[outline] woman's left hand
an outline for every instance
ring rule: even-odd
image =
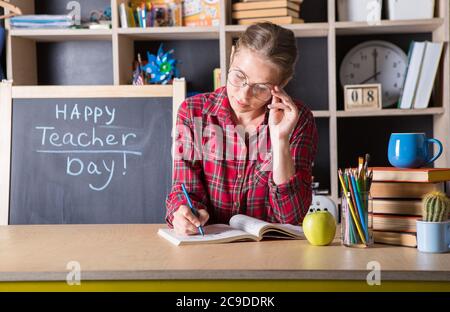
[[[267,106],[270,110],[269,117],[269,123],[270,135],[272,142],[283,140],[288,140],[297,123],[299,118],[299,114],[297,106],[293,103],[292,99],[288,96],[286,92],[277,86],[272,90],[272,102]]]

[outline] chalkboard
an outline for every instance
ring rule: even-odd
[[[12,116],[9,224],[73,224],[114,223],[164,223],[165,200],[171,186],[172,172],[172,162],[171,151],[172,143],[173,97],[87,98],[12,98]]]

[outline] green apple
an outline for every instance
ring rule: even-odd
[[[330,244],[333,240],[335,236],[336,228],[336,223],[334,218],[332,214],[327,211],[316,211],[306,215],[303,221],[302,227],[305,235],[310,244],[317,246],[322,246]]]

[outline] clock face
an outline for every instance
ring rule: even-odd
[[[390,42],[382,41],[368,41],[356,46],[346,54],[340,68],[340,81],[342,86],[349,85],[369,84],[378,83],[382,84],[382,101],[383,107],[388,107],[397,103],[402,90],[407,68],[408,58],[406,54],[398,47]]]

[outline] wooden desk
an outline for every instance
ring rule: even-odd
[[[221,290],[270,291],[285,290],[289,291],[306,290],[390,290],[398,289],[411,290],[450,290],[450,254],[420,254],[416,249],[381,245],[368,249],[358,249],[342,247],[337,239],[331,246],[317,247],[309,245],[307,241],[270,241],[188,246],[176,247],[157,235],[157,229],[164,225],[35,225],[31,226],[0,226],[0,290],[36,289],[43,290],[163,290],[167,291],[196,289],[200,291]],[[368,272],[367,265],[369,261],[378,261],[381,266],[381,286],[367,286],[366,279]],[[65,279],[70,270],[66,268],[69,261],[77,261],[81,266],[81,286],[68,286]]]

